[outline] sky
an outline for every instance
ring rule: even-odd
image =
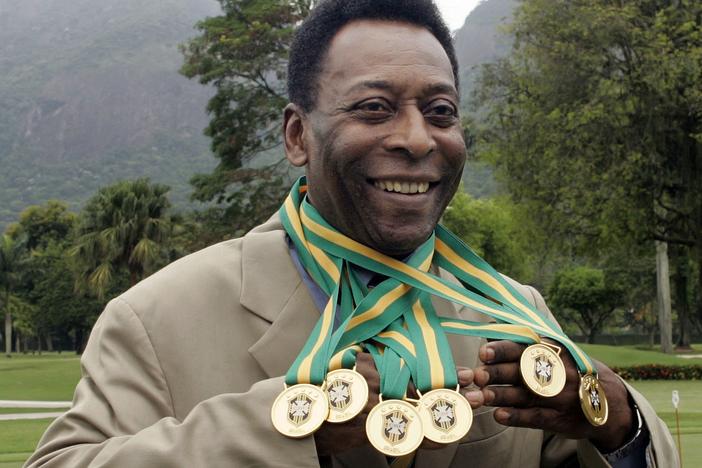
[[[463,26],[465,19],[468,15],[477,5],[482,0],[435,0],[435,2],[441,10],[442,14],[450,29],[453,31]]]

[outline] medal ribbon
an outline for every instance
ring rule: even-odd
[[[286,377],[288,383],[312,382],[321,383],[329,366],[348,366],[353,354],[345,354],[348,348],[375,337],[383,332],[398,332],[390,326],[401,316],[415,348],[417,368],[415,380],[420,390],[455,387],[455,368],[444,332],[457,333],[529,343],[541,341],[534,331],[563,343],[574,357],[581,371],[593,373],[594,367],[587,356],[565,336],[554,322],[545,318],[492,268],[446,229],[439,225],[434,236],[417,249],[408,262],[404,263],[375,251],[341,234],[328,224],[306,200],[305,179],[301,178],[280,210],[283,226],[295,245],[303,265],[313,280],[331,297],[317,325]],[[437,295],[453,302],[470,307],[497,320],[499,324],[479,324],[456,320],[449,322],[437,317],[428,295]],[[350,263],[389,278],[370,291],[359,281]],[[464,286],[459,286],[427,272],[434,255],[437,264],[456,276]],[[338,315],[344,322],[333,332],[334,318]],[[401,355],[405,352],[391,341],[387,345]],[[507,329],[510,324],[518,326]]]

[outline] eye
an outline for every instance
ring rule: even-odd
[[[353,111],[358,118],[369,120],[384,120],[392,116],[394,112],[391,105],[385,99],[374,98],[362,102],[353,107]]]
[[[425,110],[426,117],[432,121],[435,125],[442,126],[449,126],[454,124],[458,119],[458,110],[454,104],[444,99],[440,99],[431,103]]]

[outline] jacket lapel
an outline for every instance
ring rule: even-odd
[[[274,377],[284,375],[303,346],[320,315],[291,258],[285,237],[285,233],[276,214],[266,223],[247,234],[243,239],[242,252],[242,282],[240,302],[245,308],[272,324],[257,342],[249,348],[249,352],[269,377]]]
[[[276,214],[268,222],[252,231],[244,237],[242,249],[242,283],[240,301],[243,307],[272,324],[255,344],[249,348],[249,352],[269,377],[284,375],[304,344],[320,315],[306,285],[302,280],[291,258],[284,231]],[[482,340],[449,335],[456,365],[470,367],[477,366],[477,352]],[[440,450],[421,450],[417,452],[414,466],[421,468],[425,467],[438,468],[448,467],[455,455],[457,444],[452,444]],[[356,466],[353,462],[362,458],[367,467],[388,466],[384,456],[369,447],[367,452],[352,450],[335,460],[335,466]],[[433,298],[435,309],[439,316],[485,321],[487,317],[464,308],[458,308],[451,303],[439,298]],[[454,281],[453,277],[440,269],[437,274]]]

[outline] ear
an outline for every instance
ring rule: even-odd
[[[307,164],[308,159],[307,150],[305,143],[305,125],[307,122],[304,111],[298,105],[289,103],[284,110],[283,135],[286,157],[291,164],[297,167],[301,167]]]

